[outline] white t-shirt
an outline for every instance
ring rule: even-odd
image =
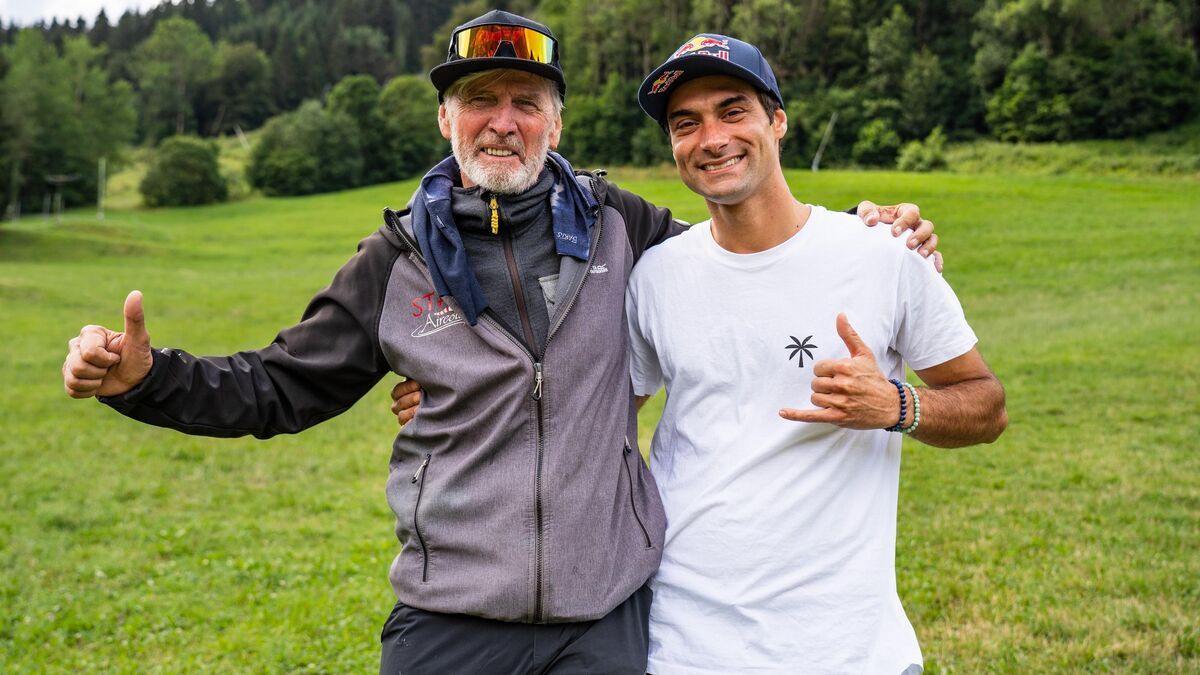
[[[969,351],[977,341],[953,292],[931,265],[883,227],[866,228],[857,217],[814,207],[808,223],[788,241],[762,253],[734,254],[715,244],[708,221],[646,252],[633,271],[625,307],[633,345],[632,378],[636,393],[652,394],[665,384],[668,398],[651,450],[651,465],[669,518],[663,560],[653,584],[649,670],[656,675],[736,673],[899,673],[922,661],[919,646],[895,589],[894,556],[901,435],[884,431],[851,431],[830,425],[788,422],[777,415],[780,407],[810,409],[812,365],[817,360],[849,357],[836,329],[836,315],[842,311],[870,347],[886,377],[902,378],[905,361],[917,370],[946,362]]]

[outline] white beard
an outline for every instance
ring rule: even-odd
[[[490,192],[498,194],[519,194],[527,190],[536,183],[544,166],[548,152],[549,132],[548,128],[543,137],[539,138],[532,152],[526,153],[520,138],[514,134],[502,137],[490,132],[485,132],[471,142],[456,135],[452,140],[453,153],[463,174],[470,180]],[[526,156],[519,169],[513,170],[502,167],[486,166],[478,151],[484,145],[500,145]]]

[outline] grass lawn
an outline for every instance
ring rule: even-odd
[[[387,410],[389,379],[344,416],[300,435],[263,441],[203,439],[136,424],[95,403],[67,399],[58,372],[69,340],[86,322],[120,327],[122,299],[130,288],[143,290],[152,340],[207,355],[261,346],[298,317],[308,299],[379,223],[382,207],[404,205],[414,184],[410,182],[292,200],[256,198],[214,207],[152,211],[115,208],[99,223],[90,209],[69,213],[60,224],[35,218],[0,225],[0,303],[8,375],[0,405],[0,672],[370,672],[377,668],[379,630],[394,601],[385,574],[397,548],[383,491],[394,424]],[[949,278],[981,340],[981,349],[1007,386],[1011,427],[995,445],[950,452],[907,443],[900,495],[897,566],[900,593],[922,644],[929,672],[1195,672],[1200,670],[1200,265],[1200,183],[1193,180],[822,172],[791,174],[796,193],[805,200],[843,208],[862,199],[917,201],[938,224]],[[623,184],[691,220],[704,217],[703,203],[674,182],[646,172]],[[644,446],[662,403],[643,411]]]

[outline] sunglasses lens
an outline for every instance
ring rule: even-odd
[[[488,58],[496,56],[507,56],[549,64],[554,60],[554,40],[548,36],[528,28],[514,26],[489,25],[474,27],[462,30],[455,35],[455,51],[460,58]],[[510,54],[505,47],[512,49]]]

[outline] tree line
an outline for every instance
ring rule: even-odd
[[[670,161],[666,138],[636,107],[635,93],[641,77],[695,32],[722,32],[757,44],[774,66],[784,93],[791,129],[784,151],[785,164],[807,166],[827,129],[830,133],[824,164],[935,167],[940,143],[985,136],[1011,142],[1131,137],[1181,124],[1198,110],[1200,7],[1192,0],[628,0],[514,0],[510,2],[406,0],[184,0],[111,19],[102,11],[95,19],[0,29],[0,207],[38,208],[45,200],[48,176],[73,179],[63,188],[69,205],[94,200],[97,158],[117,159],[128,144],[154,145],[172,135],[210,137],[264,126],[250,171],[251,182],[273,194],[327,190],[412,175],[445,150],[431,116],[437,100],[423,73],[443,59],[451,27],[496,6],[541,19],[560,37],[569,88],[562,148],[574,161],[592,165],[646,164]]]

